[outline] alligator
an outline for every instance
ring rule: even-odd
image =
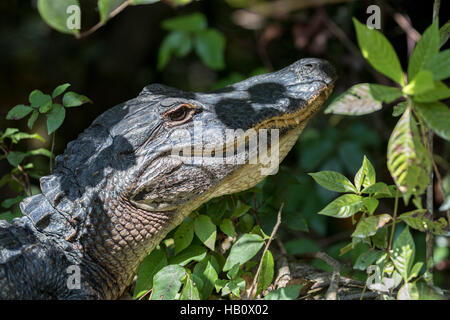
[[[63,154],[56,157],[53,171],[40,179],[41,194],[25,198],[20,204],[23,216],[10,222],[0,219],[0,299],[118,299],[132,282],[143,259],[163,240],[167,233],[181,223],[193,210],[212,198],[245,190],[254,186],[264,178],[262,161],[250,162],[251,153],[249,132],[269,132],[279,140],[266,139],[270,154],[277,149],[278,154],[277,165],[281,162],[296,142],[307,122],[321,107],[332,91],[336,77],[333,67],[327,61],[306,57],[278,71],[256,76],[213,92],[197,93],[186,92],[160,84],[147,85],[137,97],[114,107],[101,114],[78,138],[68,144]],[[198,123],[202,125],[202,139],[195,139]],[[219,152],[226,152],[226,161],[204,161],[218,159]],[[235,134],[225,138],[231,129]],[[78,272],[79,282],[73,277]],[[228,152],[232,145],[235,151]],[[257,144],[258,152],[262,144]]]

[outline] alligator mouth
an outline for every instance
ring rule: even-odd
[[[265,129],[270,129],[275,128],[279,129],[295,127],[303,123],[311,118],[322,106],[332,91],[334,87],[334,83],[333,82],[316,93],[309,101],[307,107],[301,109],[296,112],[292,113],[285,114],[281,116],[276,116],[266,120],[258,124],[253,128],[254,130]]]

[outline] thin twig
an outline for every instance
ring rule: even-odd
[[[433,191],[434,184],[433,180],[434,176],[433,170],[430,170],[429,177],[429,184],[426,191],[426,206],[432,220],[434,215],[434,196]],[[434,240],[434,235],[430,232],[426,232],[426,259],[427,263],[431,259],[433,262]],[[433,154],[433,132],[430,128],[426,128],[427,134],[427,139],[428,151],[431,157]],[[438,19],[439,15],[440,4],[440,0],[434,0],[432,22]],[[433,265],[432,263],[428,271],[432,274],[433,272]],[[432,285],[432,279],[431,282]]]
[[[249,298],[254,299],[254,297],[256,293],[256,286],[258,277],[262,267],[262,264],[264,256],[268,249],[272,241],[273,240],[281,222],[281,215],[284,205],[284,203],[282,203],[279,209],[277,216],[277,221],[272,232],[268,241],[264,249],[259,265],[248,294]]]
[[[82,33],[76,34],[76,38],[79,39],[88,36],[106,24],[107,21],[115,16],[123,10],[129,5],[130,5],[130,0],[127,0],[124,2],[110,13],[105,21],[101,21],[99,22],[88,30]]]

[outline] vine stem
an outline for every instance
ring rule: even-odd
[[[434,179],[434,175],[433,170],[430,170],[429,177],[429,184],[426,191],[426,207],[430,215],[430,218],[433,219],[434,213],[434,207],[433,209],[434,202],[434,198],[433,189],[434,185],[433,181]],[[426,261],[433,261],[434,242],[434,238],[432,232],[426,232]],[[433,157],[433,131],[426,127],[426,138],[430,157]],[[440,4],[440,0],[434,0],[432,22],[438,19],[439,15]],[[428,271],[432,274],[433,272],[433,264],[431,264]]]
[[[262,254],[260,262],[256,273],[251,286],[249,290],[248,291],[248,298],[253,300],[256,294],[257,286],[257,280],[262,267],[263,258],[276,234],[277,231],[281,223],[281,215],[284,205],[284,203],[282,203],[279,209],[277,216],[277,221],[271,234]]]
[[[393,238],[394,238],[396,222],[398,209],[398,198],[399,200],[398,193],[398,188],[396,191],[396,195],[395,200],[394,209],[392,221],[392,226],[387,253],[386,261],[389,261],[390,255],[392,248]]]
[[[124,2],[110,13],[105,21],[101,21],[99,22],[88,30],[82,33],[77,34],[76,37],[78,39],[88,36],[96,31],[100,28],[105,25],[106,21],[107,21],[115,16],[123,10],[128,6],[129,6],[131,2],[130,0],[127,0]]]

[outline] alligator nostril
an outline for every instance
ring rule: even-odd
[[[305,64],[305,67],[311,68],[314,66],[312,64],[308,63],[309,64]]]

